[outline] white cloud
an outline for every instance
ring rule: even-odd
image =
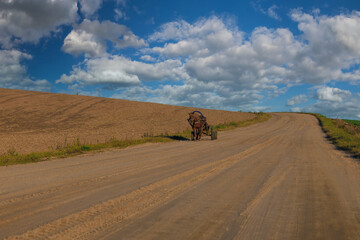
[[[27,71],[25,66],[21,64],[21,60],[28,60],[32,58],[32,56],[22,52],[15,50],[0,50],[0,86],[6,88],[18,88],[28,90],[35,90],[42,91],[49,90],[51,85],[48,81],[44,80],[31,80],[27,75]]]
[[[360,30],[358,26],[360,25],[360,12],[355,11],[350,14],[341,14],[333,17],[325,16],[313,16],[297,10],[292,12],[291,16],[294,21],[298,22],[298,28],[304,33],[302,37],[309,43],[303,50],[304,56],[302,62],[306,61],[308,66],[304,69],[314,69],[313,73],[320,72],[314,76],[323,81],[336,80],[346,80],[352,77],[351,73],[344,74],[342,70],[347,70],[354,64],[359,63],[360,51],[360,43],[358,40],[360,37]],[[359,74],[355,78],[359,79]]]
[[[161,26],[160,31],[150,36],[150,41],[167,41],[171,39],[172,43],[165,42],[164,47],[156,47],[142,51],[146,53],[159,54],[168,58],[172,58],[183,57],[185,64],[185,68],[189,75],[195,79],[205,82],[215,82],[220,85],[225,86],[231,86],[234,90],[249,89],[265,89],[275,91],[279,90],[275,84],[282,83],[287,84],[291,79],[285,77],[290,74],[288,70],[284,65],[293,59],[301,48],[301,44],[295,40],[291,32],[286,29],[268,29],[264,27],[255,29],[248,41],[243,41],[242,33],[234,26],[219,18],[214,16],[207,19],[202,19],[192,24],[182,21],[168,23]]]
[[[100,7],[102,3],[102,0],[79,0],[80,4],[81,4],[81,8],[80,8],[82,13],[83,13],[86,18],[90,18]]]
[[[324,49],[333,50],[327,54],[340,53],[346,53],[351,55],[352,57],[355,52],[356,55],[360,54],[360,43],[357,41],[360,36],[360,31],[358,27],[360,23],[360,12],[354,11],[350,14],[342,14],[332,17],[324,15],[322,16],[314,16],[304,13],[299,10],[294,10],[291,15],[293,20],[299,23],[298,28],[304,32],[304,37],[311,42],[312,50],[316,51],[315,54],[319,59],[324,56],[325,52],[323,52]]]
[[[291,108],[290,111],[293,112],[302,112],[302,109],[299,107],[293,107],[295,108]]]
[[[332,118],[339,118],[356,119],[360,119],[360,102],[358,98],[351,98],[346,101],[347,102],[327,101],[318,101],[317,103],[301,108],[301,111],[308,112],[319,113]]]
[[[251,1],[250,3],[255,10],[276,20],[281,20],[281,17],[276,13],[276,9],[280,8],[276,5],[273,5],[266,10],[261,6],[260,1]]]
[[[115,94],[111,97],[140,101],[146,101],[185,106],[193,106],[207,108],[212,107],[210,108],[233,110],[254,110],[251,105],[259,103],[259,101],[262,97],[256,90],[250,91],[246,90],[238,91],[234,91],[230,88],[222,87],[212,83],[204,83],[193,79],[188,79],[184,85],[164,85],[155,89],[144,86],[139,86],[126,89],[120,93]]]
[[[317,94],[316,95],[317,99],[327,101],[338,102],[340,103],[344,101],[344,99],[349,97],[352,95],[350,91],[336,88],[326,87],[322,87],[317,90]]]
[[[290,80],[285,77],[289,74],[289,70],[284,65],[290,61],[300,47],[290,32],[285,29],[281,29],[273,30],[265,28],[259,28],[254,30],[249,40],[244,43],[228,45],[226,49],[217,52],[205,57],[195,57],[187,60],[186,68],[190,75],[199,80],[206,82],[212,81],[231,86],[236,89],[259,89],[277,90],[276,84],[288,84]]]
[[[129,30],[126,26],[118,24],[108,21],[100,22],[97,20],[91,21],[86,19],[79,25],[74,27],[74,28],[65,39],[62,49],[66,52],[70,54],[77,55],[83,52],[88,56],[94,57],[101,56],[106,54],[106,40],[111,41],[114,45],[114,47],[119,49],[129,47],[142,47],[147,45],[143,39],[140,39]]]
[[[144,50],[143,53],[159,54],[168,58],[182,57],[186,63],[187,70],[192,77],[204,81],[219,81],[239,86],[249,86],[261,89],[277,89],[276,84],[296,84],[305,83],[316,84],[328,82],[332,80],[353,81],[360,79],[359,71],[347,71],[352,65],[360,61],[360,54],[356,53],[359,44],[351,39],[357,39],[360,30],[353,27],[358,20],[358,11],[348,15],[343,15],[332,17],[322,16],[322,17],[305,14],[299,11],[294,11],[291,15],[294,21],[299,22],[299,29],[304,32],[302,36],[304,41],[294,35],[287,29],[269,29],[265,27],[256,28],[251,34],[249,39],[244,41],[242,34],[236,27],[226,25],[224,20],[216,17],[211,17],[207,19],[202,19],[191,25],[183,20],[162,25],[159,31],[150,36],[149,40],[164,42],[164,46]],[[346,32],[346,34],[341,33],[339,38],[337,33],[332,35],[333,31]],[[345,27],[340,31],[338,25]],[[350,39],[346,41],[341,38]]]
[[[274,5],[272,6],[269,8],[268,7],[267,14],[268,16],[272,18],[277,20],[281,20],[280,16],[276,13],[276,9],[278,9],[278,6]]]
[[[66,52],[76,56],[81,54],[85,52],[87,56],[94,57],[104,55],[106,55],[106,44],[99,39],[93,34],[87,32],[81,29],[78,30],[70,32],[66,38],[65,38],[62,50]]]
[[[171,22],[164,24],[160,27],[160,31],[156,32],[149,37],[149,41],[159,41],[161,42],[169,40],[178,40],[199,38],[206,37],[215,37],[219,33],[224,33],[224,31],[228,32],[231,36],[232,33],[227,30],[230,26],[226,26],[224,21],[215,16],[208,18],[204,18],[199,20],[192,25],[187,22],[183,20]],[[234,34],[241,39],[241,33],[237,31],[237,29],[233,26]]]
[[[102,56],[98,59],[86,60],[83,68],[76,68],[68,75],[63,75],[59,82],[72,84],[76,82],[83,84],[96,84],[86,74],[92,75],[98,85],[111,83],[102,75],[95,75],[108,69],[119,72],[118,86],[131,86],[126,89],[122,89],[114,96],[128,99],[166,103],[180,105],[209,107],[227,109],[251,109],[262,104],[262,100],[266,95],[270,98],[286,92],[290,87],[307,83],[317,85],[332,81],[351,81],[354,85],[360,78],[360,71],[356,64],[360,62],[359,44],[354,41],[360,33],[360,29],[354,27],[358,20],[360,14],[356,12],[330,17],[317,14],[310,15],[297,10],[291,13],[292,19],[297,23],[301,34],[295,37],[289,29],[280,28],[274,29],[259,26],[247,35],[238,30],[231,21],[214,16],[201,19],[191,24],[183,20],[176,21],[164,24],[147,39],[152,46],[140,49],[138,57],[147,63],[132,60],[124,57],[108,55],[103,47],[97,52],[97,46],[102,46],[103,39],[96,38],[107,34],[100,34],[94,30],[81,29],[92,36],[83,35],[83,42],[95,43],[91,50],[86,50],[76,47],[90,56]],[[312,105],[315,110],[322,102],[343,103],[352,96],[349,91],[325,87],[317,90],[316,96],[319,103]],[[292,106],[307,101],[306,95],[300,95],[287,100],[287,106]],[[143,86],[146,81],[154,81],[156,88]],[[123,83],[121,79],[126,76],[132,80]],[[163,80],[176,82],[162,85]],[[293,111],[303,111],[303,108],[292,108]],[[70,50],[75,54],[76,50]]]
[[[142,79],[143,81],[158,80],[175,80],[186,79],[187,75],[183,70],[181,61],[175,60],[169,60],[153,64],[149,64],[132,60],[119,56],[107,56],[99,58],[85,60],[84,67],[74,67],[73,71],[68,75],[63,74],[57,83],[72,84],[75,82],[87,85],[103,85],[110,88],[131,86],[140,84]]]
[[[316,102],[307,106],[303,107],[292,108],[291,111],[302,112],[308,112],[319,113],[332,118],[339,118],[360,119],[360,98],[356,94],[352,94],[350,91],[337,88],[333,88],[325,86],[317,89],[317,90],[313,97],[317,100]]]
[[[270,95],[282,94],[291,86],[304,83],[317,84],[337,80],[349,80],[354,81],[358,80],[360,75],[358,70],[346,71],[353,64],[360,61],[360,54],[356,54],[358,42],[350,41],[360,33],[360,29],[354,28],[351,22],[357,22],[359,13],[355,12],[351,14],[332,17],[324,16],[311,16],[295,10],[292,14],[293,20],[299,22],[299,28],[303,33],[303,39],[296,37],[287,29],[271,29],[264,27],[255,28],[247,40],[242,38],[243,34],[235,27],[225,24],[225,20],[215,17],[207,19],[202,19],[192,24],[182,21],[168,23],[163,25],[159,31],[150,36],[151,41],[165,42],[163,47],[155,47],[146,51],[170,58],[181,57],[185,63],[185,70],[192,78],[205,83],[213,83],[219,86],[231,88],[234,92],[245,89],[247,90],[268,91]],[[288,101],[288,105],[293,105],[304,102],[308,99],[303,94]],[[333,90],[332,99],[342,99],[347,93]],[[209,35],[219,36],[215,38],[219,44],[209,44]],[[332,31],[347,32],[339,35],[347,37],[338,39],[337,34],[331,34],[330,27]],[[286,85],[279,89],[279,84]],[[316,29],[312,35],[311,28]],[[351,55],[348,51],[351,46]],[[351,40],[345,41],[348,37]],[[344,46],[339,48],[339,44]],[[344,28],[335,26],[344,26]]]
[[[237,28],[230,25],[226,25],[223,21],[217,17],[214,16],[207,19],[202,19],[196,22],[192,25],[183,20],[175,22],[168,23],[161,26],[160,31],[156,32],[149,37],[149,41],[159,41],[161,42],[171,40],[178,41],[174,43],[167,43],[162,47],[155,47],[151,49],[147,49],[146,51],[164,55],[168,57],[173,57],[182,56],[186,57],[195,56],[207,56],[226,49],[237,44],[241,44],[242,38],[242,33]]]
[[[68,75],[63,74],[59,80],[56,81],[59,83],[69,84],[78,83],[88,85],[107,85],[111,87],[138,85],[140,81],[137,75],[127,73],[118,67],[120,67],[122,62],[113,59],[109,59],[106,57],[104,58],[98,58],[89,60],[85,60],[85,67],[83,68],[80,67],[74,68],[72,72]]]
[[[157,60],[157,59],[149,55],[144,55],[140,57],[140,59],[145,61],[152,62],[156,62]]]
[[[77,17],[77,2],[72,0],[55,1],[51,0],[34,0],[30,1],[26,0],[8,1],[1,0],[0,3],[0,46],[8,49],[19,43],[27,42],[36,43],[44,36],[49,36],[53,32],[57,32],[60,25],[74,23]]]
[[[299,95],[287,100],[286,105],[287,106],[291,106],[299,104],[307,101],[308,100],[306,95],[302,94],[303,95]]]

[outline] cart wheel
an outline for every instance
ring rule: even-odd
[[[217,138],[217,131],[212,128],[211,129],[211,140],[216,140]]]
[[[191,141],[194,141],[195,137],[195,135],[193,131],[191,133]]]

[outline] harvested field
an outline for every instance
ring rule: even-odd
[[[0,89],[0,154],[11,150],[21,153],[27,153],[59,148],[78,140],[82,143],[93,143],[104,142],[114,137],[119,140],[132,139],[138,139],[145,135],[154,135],[176,133],[190,128],[186,120],[188,112],[198,109],[186,107],[157,104],[105,98],[49,93],[18,90]],[[210,124],[217,124],[234,121],[243,121],[253,118],[255,114],[204,109],[199,109],[207,118]]]

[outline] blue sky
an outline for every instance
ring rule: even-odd
[[[152,0],[31,0],[0,0],[0,87],[9,88],[106,97],[188,106],[239,111],[301,111],[321,113],[329,117],[340,118],[360,119],[360,1],[270,1],[262,0],[244,1],[226,0],[222,1],[188,0],[178,1]]]

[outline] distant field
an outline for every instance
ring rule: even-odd
[[[360,126],[360,121],[356,120],[351,120],[343,119],[344,121],[357,126]]]

